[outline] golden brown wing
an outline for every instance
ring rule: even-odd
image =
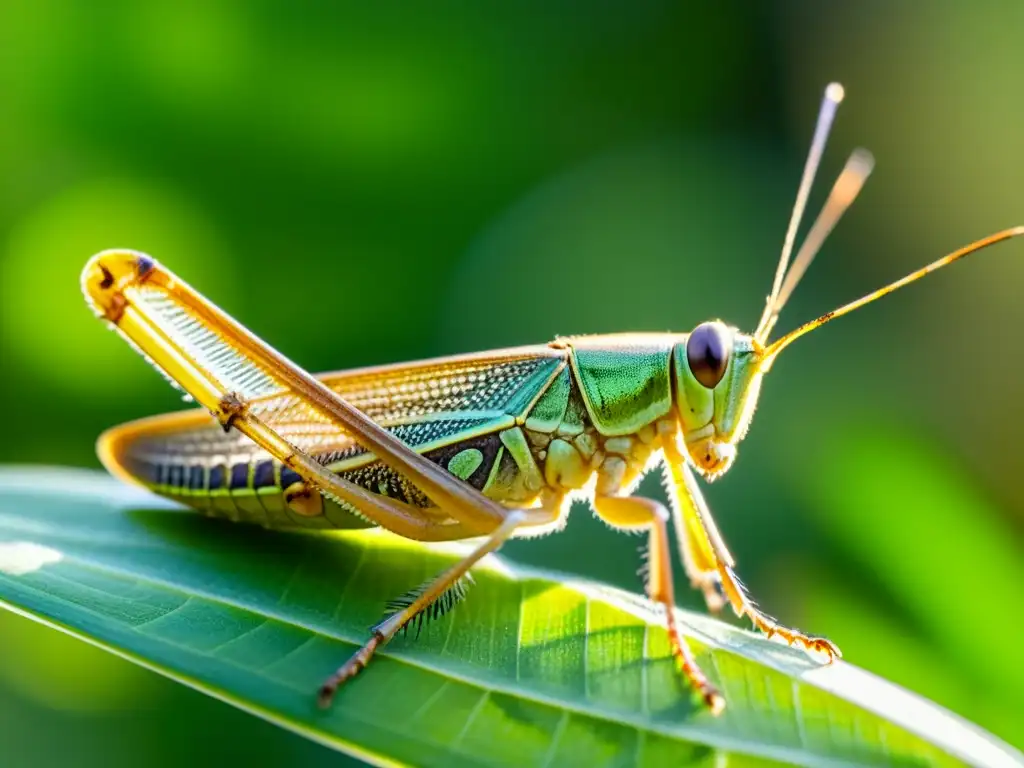
[[[564,351],[545,346],[526,347],[318,374],[318,379],[421,454],[465,438],[503,429],[522,418],[562,364]],[[142,418],[110,429],[99,438],[98,453],[108,470],[126,480],[151,484],[160,467],[203,462],[230,466],[264,460],[269,455],[244,435],[234,431],[225,432],[218,421],[202,408]],[[253,401],[262,411],[272,413],[276,431],[331,464],[345,459],[347,467],[371,461],[374,457],[346,433],[329,424],[311,419],[308,411],[295,405],[290,396],[278,393]]]

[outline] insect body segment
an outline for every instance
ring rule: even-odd
[[[751,420],[764,376],[785,347],[805,333],[981,248],[1024,233],[1022,226],[991,235],[769,343],[768,337],[786,301],[827,233],[842,215],[872,169],[869,154],[855,151],[788,272],[789,257],[807,193],[842,88],[829,86],[772,291],[757,329],[749,336],[719,321],[701,323],[691,333],[629,334],[561,338],[550,344],[312,376],[238,323],[149,256],[129,251],[106,251],[91,258],[81,283],[89,305],[164,375],[203,406],[201,410],[149,418],[109,430],[99,440],[98,453],[110,472],[211,515],[278,528],[357,528],[375,525],[416,541],[480,539],[473,551],[444,574],[396,599],[364,645],[321,688],[320,702],[327,704],[339,686],[366,667],[376,650],[402,629],[448,611],[463,598],[469,568],[509,538],[561,529],[565,523],[569,497],[583,494],[601,519],[615,528],[647,532],[651,548],[646,592],[661,607],[677,669],[715,714],[726,704],[691,652],[675,620],[669,521],[688,577],[714,611],[726,604],[764,633],[832,660],[841,655],[833,642],[780,625],[757,607],[736,575],[736,565],[703,498],[696,476],[712,480],[729,469]],[[660,463],[666,470],[670,505],[630,495],[645,471]]]

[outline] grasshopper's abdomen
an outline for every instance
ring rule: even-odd
[[[141,484],[158,494],[187,505],[210,516],[276,528],[362,528],[372,525],[360,516],[329,500],[314,499],[303,504],[288,500],[288,490],[302,483],[298,475],[237,434],[225,434],[204,412],[194,411],[139,420],[110,430],[100,437],[98,453],[109,470],[125,479]]]
[[[198,411],[155,417],[111,429],[100,438],[98,454],[111,472],[211,516],[277,528],[307,528],[346,529],[372,526],[355,508],[307,491],[303,478],[236,433],[226,433],[206,413]],[[530,503],[544,487],[544,480],[524,431],[511,417],[500,417],[474,430],[466,428],[464,437],[424,451],[423,455],[495,500],[514,505]],[[391,497],[432,517],[439,514],[430,499],[405,477],[352,443],[346,448],[316,452],[313,456],[338,476],[375,493]],[[423,440],[425,428],[413,430],[411,439]],[[433,422],[424,422],[427,432]]]

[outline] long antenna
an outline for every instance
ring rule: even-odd
[[[978,240],[923,267],[892,283],[823,315],[799,327],[770,344],[764,351],[765,366],[763,370],[768,370],[778,354],[798,338],[836,318],[855,310],[962,258],[992,245],[1011,238],[1024,235],[1024,225],[1003,230]]]
[[[811,187],[827,142],[828,135],[838,107],[844,97],[844,90],[840,83],[833,82],[826,87],[815,130],[786,234],[771,293],[767,300],[765,309],[754,335],[759,339],[763,338],[763,330],[772,314],[772,309],[776,304],[793,249],[796,234],[804,212]]]
[[[759,330],[758,340],[763,343],[767,340],[785,305],[829,234],[858,195],[874,167],[874,158],[867,150],[859,149],[853,152],[836,181],[821,211],[809,231],[785,277],[774,303],[770,307],[770,315]]]

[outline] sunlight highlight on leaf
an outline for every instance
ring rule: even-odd
[[[18,541],[16,542],[0,542],[0,572],[8,575],[19,576],[35,571],[48,564],[59,562],[62,558],[61,553],[55,549],[30,542]]]

